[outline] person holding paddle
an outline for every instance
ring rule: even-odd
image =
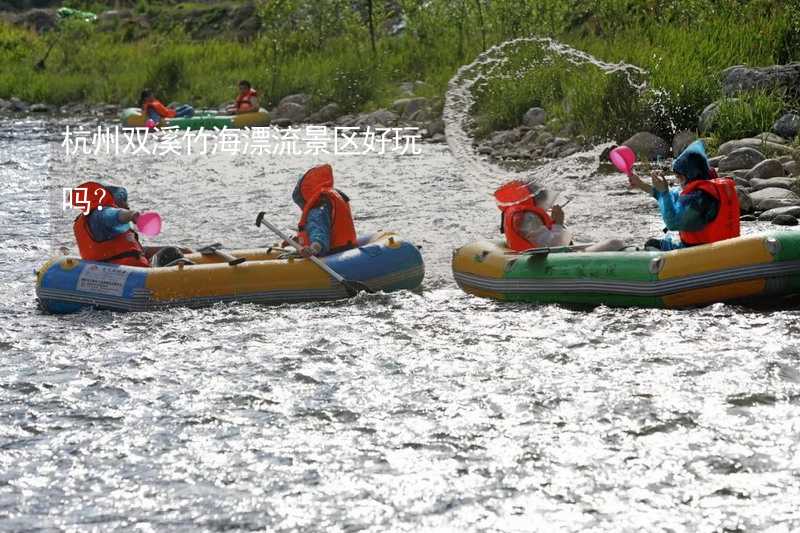
[[[715,242],[740,236],[739,209],[739,202],[734,180],[727,178],[719,178],[714,168],[709,166],[703,142],[699,140],[689,145],[673,162],[672,169],[676,174],[680,187],[670,189],[666,179],[658,174],[654,174],[651,179],[652,185],[644,182],[641,177],[631,171],[629,175],[629,185],[650,194],[658,201],[659,209],[665,224],[665,231],[679,231],[679,240],[669,236],[649,239],[646,243],[645,247],[666,251]]]
[[[501,220],[500,231],[505,235],[507,247],[514,251],[520,252],[537,248],[554,248],[571,246],[572,234],[564,225],[565,216],[562,206],[553,203],[556,197],[533,181],[527,183],[519,180],[514,180],[504,184],[494,192],[495,199],[501,212]],[[624,248],[624,243],[616,239],[593,244],[570,247],[575,251],[615,251]]]
[[[358,242],[349,203],[349,198],[343,193],[335,188],[331,164],[323,164],[311,168],[300,178],[292,194],[293,200],[302,211],[298,227],[297,239],[302,246],[300,253],[303,257],[331,255],[355,247]]]

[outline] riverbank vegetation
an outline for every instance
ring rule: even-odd
[[[474,113],[479,134],[518,125],[526,109],[541,105],[560,126],[592,138],[617,138],[645,128],[665,136],[678,130],[695,127],[702,108],[722,96],[718,73],[731,65],[761,66],[800,60],[800,0],[779,1],[699,0],[600,0],[596,2],[513,0],[326,0],[276,0],[257,4],[258,32],[242,42],[226,37],[197,39],[177,14],[194,8],[189,4],[166,4],[140,0],[126,18],[101,17],[102,24],[67,20],[43,35],[5,23],[0,24],[0,97],[56,104],[79,101],[133,105],[142,86],[154,87],[162,99],[215,107],[233,98],[238,79],[247,78],[262,91],[266,103],[273,106],[285,95],[301,92],[312,94],[316,106],[335,101],[345,112],[381,108],[402,95],[400,83],[419,80],[415,90],[421,96],[442,97],[455,70],[485,50],[509,39],[536,35],[553,37],[609,63],[628,62],[647,72],[632,79],[623,73],[608,75],[589,64],[576,65],[561,58],[547,59],[539,46],[520,45],[509,61],[477,89]],[[798,103],[780,93],[761,93],[757,106],[726,106],[711,133],[725,139],[758,129]],[[102,9],[104,3],[64,2],[72,7]],[[47,54],[44,70],[33,68]]]

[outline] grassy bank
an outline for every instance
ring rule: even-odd
[[[675,130],[694,127],[704,106],[721,96],[717,73],[735,63],[757,66],[800,60],[800,0],[782,2],[722,0],[601,0],[597,2],[515,0],[399,1],[403,13],[396,12],[396,4],[375,0],[373,8],[374,51],[366,0],[358,10],[347,0],[285,0],[266,2],[259,9],[262,31],[249,42],[221,40],[196,41],[165,22],[141,39],[125,28],[100,32],[95,24],[67,23],[58,31],[42,36],[4,24],[0,25],[0,97],[16,96],[28,101],[58,104],[75,101],[134,104],[141,87],[154,87],[164,100],[188,101],[198,106],[215,106],[233,98],[237,79],[250,78],[272,105],[289,93],[308,92],[319,105],[333,100],[349,111],[380,108],[401,95],[398,86],[402,81],[421,80],[426,84],[418,91],[424,96],[441,96],[456,69],[486,48],[511,38],[531,35],[552,36],[609,62],[626,61],[647,70],[648,92],[633,91],[622,75],[607,76],[590,65],[573,65],[560,60],[542,66],[542,51],[531,46],[519,48],[504,74],[480,87],[475,110],[480,132],[516,126],[527,108],[539,104],[566,129],[595,138],[621,137],[636,130],[649,129],[667,136]],[[758,112],[742,108],[726,109],[716,135],[729,138],[758,129],[793,102],[780,102],[780,95],[765,94]],[[139,10],[150,17],[159,17],[157,4],[140,3]],[[44,71],[32,68],[55,41]],[[166,22],[172,13],[163,10]]]

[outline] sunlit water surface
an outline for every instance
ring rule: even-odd
[[[499,217],[488,190],[479,190],[445,146],[424,144],[422,156],[331,156],[339,187],[349,193],[360,230],[394,229],[423,248],[427,272],[422,293],[371,294],[335,303],[267,307],[237,304],[132,314],[89,311],[71,316],[46,316],[36,310],[33,271],[62,244],[73,249],[69,216],[52,205],[60,187],[95,176],[128,186],[132,205],[161,211],[167,224],[156,242],[195,246],[218,241],[235,248],[275,240],[252,224],[260,209],[285,227],[299,216],[289,197],[298,174],[323,158],[296,156],[81,157],[69,162],[59,146],[62,125],[18,121],[0,137],[0,223],[3,247],[0,263],[0,530],[197,531],[721,531],[791,531],[800,528],[800,352],[798,311],[756,312],[725,305],[682,311],[507,305],[464,295],[451,279],[451,250],[478,237],[494,237]],[[574,199],[566,213],[580,240],[620,235],[634,245],[661,230],[652,199],[629,193],[619,176],[597,172],[597,154],[583,154],[539,170],[540,176]]]

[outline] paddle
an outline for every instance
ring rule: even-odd
[[[246,261],[246,258],[242,257],[237,258],[220,249],[223,245],[220,243],[213,243],[215,244],[208,245],[199,249],[198,252],[204,255],[216,255],[227,261],[230,266],[236,266]]]
[[[591,245],[587,244],[584,244],[582,245],[556,246],[557,247],[544,247],[532,248],[518,252],[507,252],[506,255],[525,255],[529,256],[546,255],[553,253],[558,253],[576,251],[582,250]]]
[[[347,280],[314,255],[310,255],[308,259],[342,285],[346,290],[349,296],[354,296],[362,291],[370,293],[376,292],[363,283],[357,281]],[[289,237],[283,232],[264,218],[266,213],[261,211],[256,218],[256,226],[265,225],[271,230],[280,238],[291,245],[298,253],[303,250],[303,246]]]

